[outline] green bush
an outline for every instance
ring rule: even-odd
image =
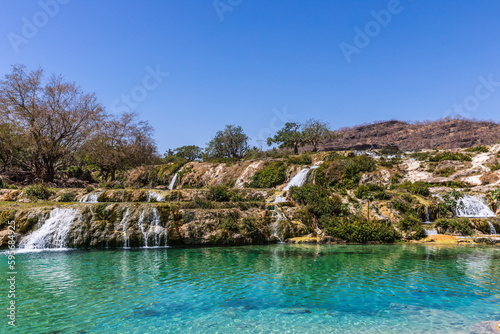
[[[335,238],[354,243],[367,243],[371,242],[392,243],[401,239],[401,235],[396,231],[390,223],[383,221],[368,221],[360,217],[356,217],[353,219],[339,219],[335,220],[326,218],[321,221],[326,234]]]
[[[467,218],[450,218],[448,219],[444,218],[436,220],[434,224],[436,228],[440,233],[445,234],[454,234],[467,235],[471,235],[473,231],[473,227],[470,220]]]
[[[290,192],[290,196],[297,202],[301,205],[307,205],[318,201],[323,198],[327,197],[331,195],[331,193],[328,189],[318,185],[312,184],[307,184],[301,187],[291,187]]]
[[[75,202],[75,194],[71,193],[64,193],[60,195],[59,202]]]
[[[445,151],[432,156],[429,159],[430,162],[437,162],[450,160],[455,161],[472,161],[471,157],[468,155],[458,152],[453,152]]]
[[[398,223],[398,227],[401,231],[405,232],[406,238],[412,240],[418,240],[424,238],[426,235],[421,223],[419,219],[412,215],[405,215]]]
[[[49,198],[53,193],[53,191],[48,187],[44,184],[34,184],[25,188],[25,193],[28,198],[32,200],[48,200]]]
[[[346,215],[347,211],[339,196],[331,196],[330,191],[323,187],[311,184],[307,184],[302,187],[292,187],[290,190],[290,196],[301,205],[305,205],[307,210],[313,215],[319,218],[325,215],[328,216],[341,216]]]
[[[500,169],[500,163],[496,163],[492,165],[491,164],[490,168],[492,171],[496,171]]]
[[[468,148],[465,150],[466,152],[477,153],[485,153],[489,152],[489,149],[485,146],[479,146],[475,147],[472,147]]]
[[[215,186],[210,188],[209,189],[208,199],[213,201],[220,202],[227,202],[231,200],[231,197],[232,193],[227,186]]]
[[[287,161],[288,163],[298,165],[311,165],[312,163],[312,159],[310,154],[301,154],[303,155],[293,156],[289,157]]]
[[[0,230],[3,230],[7,228],[9,222],[13,221],[15,217],[16,211],[14,210],[4,210],[0,211]]]
[[[357,198],[362,199],[366,199],[375,200],[373,199],[382,200],[387,200],[391,198],[390,194],[385,191],[384,188],[378,185],[374,184],[365,184],[367,185],[362,185],[357,188],[354,193]]]
[[[397,147],[385,147],[381,149],[377,152],[381,155],[398,155],[402,153]]]
[[[249,182],[249,187],[254,188],[272,188],[279,185],[284,183],[286,179],[286,164],[281,161],[275,161],[269,163],[261,170],[255,173],[250,183]]]
[[[318,169],[316,173],[316,179],[317,183],[326,186],[341,186],[349,188],[353,188],[358,185],[361,173],[374,171],[376,167],[376,160],[367,156],[353,156],[355,157],[350,157],[340,160],[336,160],[323,163]]]
[[[431,155],[431,152],[413,152],[415,153],[411,153],[410,156],[412,158],[419,161],[424,161],[428,160]]]
[[[437,176],[447,177],[454,174],[456,171],[454,167],[446,167],[434,171],[434,174],[439,175]]]
[[[427,183],[421,182],[415,182],[413,183],[408,181],[399,185],[399,188],[404,189],[410,193],[413,194],[423,196],[430,196],[430,191]]]

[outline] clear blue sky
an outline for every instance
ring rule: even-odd
[[[10,72],[10,64],[21,63],[33,69],[41,67],[50,73],[60,73],[68,80],[77,82],[85,91],[95,92],[110,112],[133,110],[153,125],[160,152],[190,143],[203,146],[226,124],[241,125],[255,143],[288,121],[303,122],[310,118],[328,121],[333,129],[380,120],[431,120],[456,115],[499,121],[500,99],[500,2],[491,0],[465,1],[447,0],[355,1],[333,0],[300,1],[228,0],[157,0],[135,1],[59,0],[57,8],[53,6],[56,0],[28,1],[0,0],[0,75]],[[454,104],[465,104],[467,109],[450,110]],[[160,73],[156,80],[148,73],[158,68]],[[121,100],[124,95],[132,96],[128,106]],[[373,12],[380,14],[377,23]],[[358,31],[368,35],[360,37]]]

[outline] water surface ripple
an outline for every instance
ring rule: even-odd
[[[480,322],[500,320],[500,249],[492,247],[444,247],[424,245],[344,246],[283,245],[187,249],[183,248],[104,251],[37,252],[17,254],[17,327],[12,331],[4,317],[1,332],[25,333],[359,333],[481,333]],[[8,305],[6,294],[1,293],[1,305]],[[3,255],[2,270],[7,273],[6,259]]]

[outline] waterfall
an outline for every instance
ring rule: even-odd
[[[493,235],[497,235],[497,232],[494,226],[491,222],[488,221],[488,223],[490,230],[490,234]]]
[[[159,213],[156,208],[148,209],[150,208],[146,208],[141,211],[139,218],[138,224],[140,228],[143,238],[143,247],[147,248],[149,247],[153,247],[167,246],[167,230],[161,226],[161,221]],[[164,232],[165,245],[161,245],[161,233]],[[149,239],[152,239],[153,244],[150,246]],[[150,235],[154,236],[151,238]]]
[[[313,167],[308,167],[304,168],[296,175],[295,175],[283,189],[285,191],[289,190],[291,187],[295,186],[300,187],[304,185],[307,179],[307,177],[311,169],[315,169],[320,167],[318,166],[311,166]]]
[[[271,225],[271,232],[274,237],[281,243],[283,243],[284,242],[280,236],[279,235],[279,230],[281,221],[286,220],[286,218],[284,214],[279,206],[275,205],[273,210],[273,215],[276,219],[275,220]]]
[[[429,210],[428,206],[425,206],[425,219],[424,223],[428,224],[431,223],[430,219]]]
[[[152,192],[148,191],[147,194],[147,202],[161,202],[165,200],[165,196],[164,196],[161,194],[156,192]]]
[[[131,211],[129,207],[125,211],[119,225],[123,234],[124,241],[123,244],[123,248],[130,248],[130,235],[135,235],[135,233],[140,232],[142,236],[142,244],[137,245],[135,241],[134,242],[134,247],[137,246],[146,248],[167,246],[168,237],[167,234],[167,229],[161,226],[161,220],[159,212],[155,207],[148,206],[138,210]],[[161,243],[163,237],[164,244]],[[133,240],[138,240],[134,237]]]
[[[169,190],[173,190],[177,181],[178,175],[180,171],[178,172],[176,172],[170,183],[168,187]]]
[[[80,218],[80,214],[76,209],[56,208],[50,212],[49,218],[45,221],[41,227],[30,234],[21,241],[19,247],[25,249],[45,249],[49,248],[54,249],[63,249],[67,247],[67,237],[72,223]]]
[[[120,223],[121,227],[122,225],[123,237],[124,242],[123,244],[123,248],[130,248],[130,243],[129,236],[127,233],[127,229],[129,224],[131,212],[130,213],[130,208],[127,208],[124,214]]]
[[[290,188],[294,186],[299,187],[303,186],[307,180],[308,175],[311,170],[319,168],[319,166],[313,166],[309,167],[306,167],[299,171],[299,173],[294,176],[287,184],[283,189],[283,191],[277,195],[272,203],[280,203],[287,202],[287,200],[285,196],[284,197],[284,192],[290,190]]]
[[[459,217],[479,218],[488,217],[492,217],[496,216],[494,212],[488,207],[482,199],[475,196],[469,195],[465,195],[457,200],[456,215]]]
[[[86,203],[98,203],[98,199],[102,192],[93,192],[88,194],[87,194],[80,198],[79,201],[79,202]]]
[[[436,229],[424,229],[424,232],[426,236],[437,235],[438,233]]]

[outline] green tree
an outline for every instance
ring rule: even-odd
[[[193,161],[198,160],[201,158],[203,150],[199,147],[195,145],[186,145],[188,146],[184,146],[176,148],[173,155],[183,158],[189,161]]]
[[[312,146],[312,151],[316,153],[318,149],[318,145],[322,144],[333,138],[333,136],[328,124],[314,119],[310,119],[304,124],[302,133],[304,142],[305,143]]]
[[[294,150],[294,154],[298,154],[298,151],[300,147],[304,146],[305,142],[303,133],[301,131],[301,126],[299,123],[291,122],[287,122],[283,128],[277,132],[275,136],[267,138],[267,143],[269,147],[274,143],[278,144],[280,148],[290,148]]]
[[[248,136],[243,131],[242,126],[226,125],[225,129],[217,132],[216,136],[208,143],[205,154],[208,158],[236,158],[241,159],[248,149]]]

